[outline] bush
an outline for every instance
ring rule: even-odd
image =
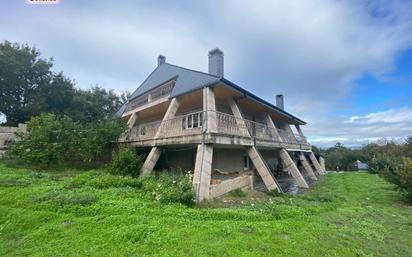
[[[383,155],[374,158],[370,163],[370,172],[378,174],[388,181],[396,185],[399,190],[403,192],[406,196],[408,201],[412,204],[412,160],[406,157],[402,158],[390,157]]]
[[[144,159],[144,156],[135,153],[134,149],[128,146],[120,146],[118,151],[113,150],[112,160],[109,166],[108,171],[112,174],[117,175],[137,177],[140,175],[140,171],[142,167]]]
[[[192,176],[190,172],[184,172],[179,170],[171,171],[165,171],[160,172],[158,176],[152,175],[142,178],[145,192],[146,191],[156,200],[162,203],[180,203],[189,206],[195,206],[195,196],[194,192],[192,188],[191,180]]]
[[[67,163],[70,161],[77,161],[88,164],[101,158],[105,153],[109,153],[111,142],[117,139],[124,130],[124,124],[119,122],[110,120],[86,124],[79,123],[66,116],[57,116],[53,114],[44,114],[32,118],[27,124],[27,134],[18,134],[19,141],[13,146],[9,152],[13,156],[18,157],[27,163],[42,166],[47,166]]]
[[[409,158],[404,158],[402,167],[399,170],[399,184],[397,184],[400,190],[404,192],[409,202],[412,203],[412,160]]]

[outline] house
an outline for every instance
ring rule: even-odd
[[[363,170],[368,170],[369,168],[368,164],[360,161],[361,160],[357,160],[355,163],[355,167],[358,171]]]
[[[224,56],[222,51],[217,48],[210,51],[208,55],[208,73],[192,70],[167,63],[165,56],[159,56],[157,66],[129,98],[116,114],[127,122],[129,130],[119,139],[119,143],[130,144],[148,154],[142,169],[143,176],[162,164],[169,168],[176,167],[193,171],[193,185],[198,201],[216,197],[237,188],[250,187],[261,185],[267,190],[282,190],[278,179],[284,176],[291,176],[300,188],[308,188],[308,180],[316,180],[319,175],[325,174],[325,170],[321,167],[303,133],[301,127],[307,123],[284,110],[283,95],[276,95],[276,106],[260,98],[232,82],[224,77]]]

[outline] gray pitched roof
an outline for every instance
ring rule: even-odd
[[[224,78],[219,77],[206,73],[189,69],[166,63],[162,63],[150,74],[128,99],[124,105],[116,112],[115,117],[120,117],[124,112],[129,101],[172,79],[176,79],[175,85],[171,93],[171,97],[175,97],[195,90],[201,88],[221,82],[243,93],[269,107],[297,121],[302,124],[305,124],[305,122],[285,111],[269,103],[230,81]]]

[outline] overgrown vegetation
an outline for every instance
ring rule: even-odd
[[[152,191],[160,193],[178,188],[179,182],[170,174],[163,179],[161,173],[140,180],[129,176],[115,176],[100,170],[92,170],[87,172],[65,171],[61,174],[59,170],[51,172],[9,168],[0,163],[0,256],[192,256],[412,256],[412,209],[401,201],[401,196],[391,185],[375,174],[359,173],[328,174],[325,178],[303,195],[292,196],[288,194],[260,199],[250,199],[230,208],[212,208],[200,209],[188,207],[179,203],[165,202]],[[185,178],[189,175],[176,172],[175,177]]]
[[[119,121],[111,120],[107,120],[91,123],[82,124],[82,123],[73,121],[70,117],[64,116],[57,116],[53,114],[44,114],[33,118],[27,123],[27,133],[23,134],[19,134],[19,141],[11,147],[10,155],[19,158],[29,164],[41,166],[47,166],[70,163],[72,165],[78,163],[89,164],[96,161],[100,161],[104,156],[110,153],[112,141],[116,140],[124,130],[124,125]]]
[[[110,173],[116,175],[121,175],[125,176],[128,175],[134,177],[139,177],[141,169],[143,165],[144,159],[145,156],[136,153],[132,147],[125,145],[121,145],[117,151],[113,150],[112,156],[112,160],[108,168]]]

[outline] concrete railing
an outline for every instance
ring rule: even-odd
[[[206,123],[206,112],[196,112],[189,114],[193,116],[188,120],[187,115],[183,115],[167,120],[150,122],[136,125],[126,133],[122,141],[137,141],[158,138],[167,138],[172,137],[194,135],[201,134],[202,128]],[[307,144],[305,138],[303,139],[297,134],[291,133],[285,130],[277,129],[276,130],[269,127],[265,124],[244,119],[238,118],[232,115],[220,112],[216,112],[217,133],[220,134],[250,137],[259,140],[272,141],[272,142],[296,144]],[[196,124],[191,127],[186,124],[194,117],[199,117]],[[281,136],[281,140],[279,139],[277,135]]]

